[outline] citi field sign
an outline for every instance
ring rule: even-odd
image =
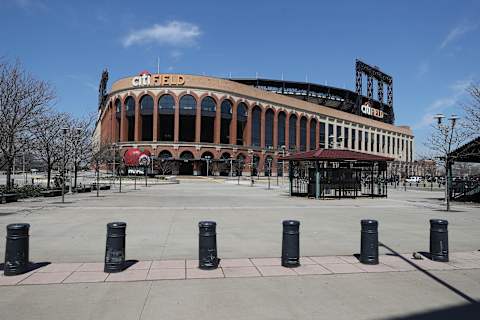
[[[143,71],[137,76],[133,77],[131,83],[133,87],[150,86],[182,86],[185,84],[185,80],[182,75],[174,74],[151,74],[147,71]]]
[[[384,113],[383,111],[372,107],[368,104],[365,104],[361,106],[361,112],[368,115],[378,118],[382,119],[384,117]]]

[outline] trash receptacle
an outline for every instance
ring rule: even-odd
[[[29,231],[30,225],[26,223],[16,223],[7,225],[6,248],[5,254],[4,273],[5,276],[19,275],[28,271],[29,263]]]
[[[106,244],[105,259],[104,272],[112,273],[119,272],[123,271],[125,264],[125,253],[126,231],[126,222],[113,222],[107,224],[107,233]]]

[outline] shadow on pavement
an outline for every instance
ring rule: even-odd
[[[445,308],[427,312],[410,315],[402,317],[387,318],[393,320],[444,320],[463,320],[478,319],[480,314],[480,303],[475,302],[458,306],[450,307]]]
[[[382,246],[391,252],[396,256],[408,263],[419,271],[423,273],[429,277],[453,292],[472,304],[476,304],[478,302],[477,301],[461,291],[436,276],[428,271],[422,268],[413,262],[408,259],[407,259],[391,248],[384,244],[380,242],[378,246]],[[459,319],[457,318],[450,318],[453,319]]]

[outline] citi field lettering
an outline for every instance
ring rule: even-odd
[[[153,75],[145,73],[138,76],[132,78],[132,86],[136,87],[143,86],[181,86],[185,84],[185,79],[182,75],[168,74],[157,74]]]

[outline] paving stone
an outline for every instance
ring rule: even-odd
[[[357,264],[351,264],[344,262],[342,263],[331,263],[323,264],[322,266],[327,269],[333,273],[357,273],[366,272],[358,267],[357,268]]]
[[[319,264],[344,264],[348,263],[347,261],[340,258],[341,257],[333,256],[323,256],[319,257],[308,257],[312,260]]]
[[[186,261],[184,260],[159,260],[157,261],[153,261],[152,265],[151,265],[150,269],[157,269],[172,268],[185,269],[186,267]]]
[[[45,266],[46,267],[39,268],[37,272],[41,272],[39,273],[46,272],[73,272],[77,270],[82,264],[83,263],[54,263],[50,264]]]
[[[104,270],[104,263],[85,263],[81,265],[76,271],[87,272],[103,272]]]
[[[236,277],[260,277],[261,275],[257,268],[255,267],[250,267],[246,266],[248,267],[224,267],[222,268],[225,275],[225,277],[229,278]]]
[[[281,259],[279,258],[254,258],[250,259],[255,266],[281,266]]]
[[[78,271],[74,272],[62,282],[65,283],[78,283],[103,282],[107,279],[108,273],[102,272],[91,272],[93,271],[81,272]]]
[[[357,257],[356,257],[352,255],[353,256],[338,256],[336,257],[348,263],[360,263],[360,262]]]
[[[146,280],[147,274],[148,274],[148,270],[144,269],[140,270],[127,270],[122,272],[114,273],[110,273],[105,281],[110,282],[120,282],[135,281],[139,281]]]
[[[63,282],[72,272],[36,272],[24,280],[19,283],[20,284],[55,284]]]
[[[186,260],[186,268],[198,268],[199,264],[199,261],[197,260]]]
[[[187,270],[186,268],[187,274],[187,279],[191,279],[210,278],[223,278],[224,276],[222,269],[220,268],[215,269],[211,270],[204,270],[197,268],[188,268]]]
[[[377,272],[388,272],[399,271],[387,265],[381,263],[376,265],[369,265],[360,263],[356,265],[356,266],[365,271],[370,273]]]
[[[300,264],[303,265],[316,265],[317,263],[308,257],[300,257]]]
[[[147,276],[146,280],[170,280],[181,279],[185,279],[186,275],[186,272],[184,268],[166,268],[162,269],[150,269]]]
[[[149,270],[151,266],[152,262],[153,261],[139,261],[129,267],[127,270]]]
[[[0,286],[6,286],[15,285],[21,281],[32,275],[35,272],[30,272],[18,275],[12,276],[5,276],[2,271],[2,273],[0,275]]]
[[[480,268],[480,260],[458,260],[456,261],[452,261],[448,264],[455,266],[454,267],[461,269],[473,269]]]
[[[250,259],[246,258],[244,259],[221,259],[220,264],[221,267],[253,267],[253,265]]]
[[[314,275],[325,274],[329,274],[332,272],[319,265],[315,264],[313,265],[301,265],[300,267],[294,268],[293,267],[294,272],[295,272],[300,275]]]
[[[287,276],[298,275],[292,269],[294,268],[287,268],[280,266],[271,266],[265,265],[267,266],[258,266],[258,268],[262,276]]]

